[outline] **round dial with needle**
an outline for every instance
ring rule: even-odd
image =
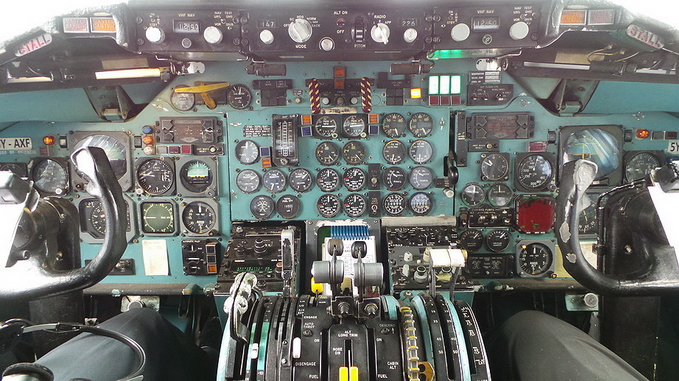
[[[516,175],[516,184],[527,190],[540,190],[546,186],[551,180],[553,176],[553,168],[551,162],[544,156],[540,154],[532,154],[523,158],[517,166]]]
[[[468,183],[463,189],[461,193],[461,198],[464,203],[469,206],[473,206],[477,205],[481,203],[485,200],[485,194],[483,188],[479,184],[475,183]]]
[[[382,129],[386,135],[390,138],[396,138],[404,136],[407,128],[407,123],[405,119],[402,114],[396,113],[390,113],[385,115],[382,121]]]
[[[517,256],[519,271],[529,276],[537,276],[545,274],[550,269],[552,262],[552,250],[544,244],[540,243],[531,243],[529,244],[521,244],[519,247],[519,252]]]
[[[303,193],[307,191],[311,188],[313,184],[313,180],[311,172],[306,169],[302,168],[297,168],[290,173],[289,178],[290,187],[297,192]]]
[[[251,106],[252,100],[252,94],[250,90],[246,85],[240,84],[233,84],[227,91],[227,103],[232,107],[241,110],[246,109]]]
[[[343,175],[343,183],[346,188],[350,191],[354,192],[359,191],[365,187],[367,179],[367,175],[363,169],[356,167],[353,167],[346,169]]]
[[[257,172],[251,169],[245,169],[238,173],[236,177],[236,184],[239,190],[245,193],[251,193],[255,192],[259,189],[261,184],[261,180]]]
[[[401,141],[395,140],[389,140],[384,146],[382,152],[382,156],[389,164],[394,165],[402,163],[405,159],[407,155],[407,150],[405,146]]]
[[[320,164],[325,165],[332,165],[337,163],[339,159],[340,155],[340,149],[334,142],[324,141],[319,144],[316,149],[315,154],[316,158]]]
[[[207,234],[214,228],[217,218],[216,213],[212,206],[202,201],[195,201],[186,205],[182,213],[182,222],[184,226],[189,232],[197,234]]]
[[[412,115],[410,119],[408,127],[411,132],[415,137],[420,138],[428,136],[433,130],[434,123],[432,117],[428,114],[420,112]]]
[[[383,174],[383,180],[387,190],[392,191],[397,191],[402,189],[405,185],[407,181],[407,176],[405,170],[399,167],[394,166],[386,169]]]
[[[321,138],[336,138],[338,135],[338,127],[337,120],[332,116],[328,115],[324,115],[319,117],[316,121],[314,125],[314,131],[317,136]]]
[[[434,180],[434,175],[431,169],[423,166],[413,167],[409,176],[409,181],[411,185],[414,189],[421,190],[428,188],[432,184]]]
[[[325,218],[331,218],[336,216],[340,211],[341,207],[341,203],[340,198],[333,194],[323,194],[318,200],[317,205],[317,209],[320,215]]]
[[[145,192],[152,195],[161,195],[169,192],[174,184],[175,173],[174,172],[173,164],[165,160],[154,158],[152,159],[146,160],[139,164],[136,175],[137,181],[141,189]]]
[[[409,148],[408,153],[411,159],[417,164],[423,164],[427,162],[432,159],[433,153],[433,147],[431,143],[425,140],[420,139],[413,142]]]
[[[481,165],[481,179],[485,181],[491,181],[506,180],[509,172],[509,163],[506,156],[498,153],[493,153],[484,156]]]
[[[400,193],[388,193],[383,200],[382,205],[384,210],[388,215],[393,216],[399,216],[405,211],[406,205],[406,200],[404,195]]]
[[[63,195],[68,192],[69,186],[68,187],[69,181],[68,171],[66,165],[54,159],[47,158],[40,161],[32,168],[31,175],[35,188],[42,194]]]
[[[424,192],[417,192],[410,197],[409,204],[410,208],[414,214],[419,216],[428,214],[432,210],[433,206],[433,202],[430,195]]]
[[[195,102],[195,94],[189,93],[181,93],[173,91],[171,95],[171,103],[172,107],[179,111],[188,111],[194,108]],[[180,85],[175,88],[189,87],[184,85]]]
[[[287,182],[286,177],[284,172],[278,169],[269,169],[263,176],[263,183],[265,188],[271,192],[275,193],[283,191],[285,189]]]
[[[352,115],[345,118],[342,127],[342,131],[345,136],[349,138],[359,138],[365,136],[366,122],[361,116],[357,115]]]
[[[318,174],[316,180],[317,184],[322,191],[327,192],[332,192],[338,189],[340,185],[340,175],[335,169],[331,168],[323,168]]]
[[[342,153],[344,159],[348,165],[357,165],[361,163],[365,159],[366,155],[366,149],[363,143],[356,141],[349,141],[343,146]]]
[[[367,209],[367,202],[366,197],[362,195],[357,193],[352,193],[345,198],[343,203],[345,214],[350,217],[354,218],[359,217],[364,214]]]
[[[250,140],[242,140],[236,145],[235,150],[235,154],[240,163],[247,165],[255,163],[259,158],[259,147],[254,141]]]

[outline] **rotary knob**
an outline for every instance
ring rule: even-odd
[[[335,48],[335,44],[333,39],[329,37],[324,37],[320,40],[319,44],[320,48],[324,51],[331,51]]]
[[[509,33],[510,37],[514,40],[521,40],[527,37],[530,31],[528,24],[522,21],[513,24],[510,28]]]
[[[404,33],[403,38],[406,43],[410,43],[414,42],[417,38],[418,34],[417,30],[413,28],[408,28]]]
[[[221,30],[214,26],[209,26],[203,31],[203,36],[206,42],[210,44],[219,44],[223,39],[223,34]]]
[[[260,32],[259,37],[261,42],[266,45],[269,45],[273,43],[275,38],[273,34],[270,30],[266,29],[265,29]]]
[[[459,42],[465,41],[470,35],[471,31],[468,25],[464,23],[459,23],[454,26],[451,30],[451,37],[454,41]]]
[[[162,43],[165,39],[165,32],[161,29],[157,27],[150,27],[146,30],[145,34],[148,41],[152,43]]]
[[[390,30],[389,26],[381,22],[380,22],[372,27],[371,32],[371,36],[373,40],[377,43],[387,44],[389,40],[390,34]]]
[[[290,37],[294,42],[299,43],[303,43],[309,40],[312,34],[312,27],[310,23],[305,19],[298,18],[291,22],[288,28],[288,33]]]

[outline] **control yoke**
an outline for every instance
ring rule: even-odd
[[[617,279],[594,268],[586,259],[581,249],[578,228],[582,201],[587,189],[592,183],[597,172],[597,167],[595,163],[583,159],[571,162],[565,163],[557,200],[555,233],[563,258],[564,268],[579,282],[584,286],[596,292],[604,294],[631,295],[654,295],[679,291],[679,274],[677,270],[677,260],[673,249],[666,244],[653,246],[642,245],[637,249],[646,253],[650,264],[646,270],[633,276],[627,276]],[[628,211],[631,220],[627,223],[637,227],[643,226],[644,222],[634,218],[634,214]],[[643,190],[635,194],[647,193],[644,197],[648,198],[648,191]],[[625,209],[625,206],[615,204],[616,209]],[[633,201],[626,204],[633,205],[641,201]]]
[[[80,268],[78,216],[77,209],[70,201],[55,197],[39,198],[36,192],[16,175],[3,173],[4,180],[0,186],[0,212],[4,214],[10,210],[18,211],[17,220],[10,222],[12,228],[16,227],[12,245],[0,246],[0,300],[38,298],[82,289],[95,284],[108,275],[118,262],[127,247],[126,230],[127,205],[124,201],[121,188],[104,151],[96,147],[83,147],[72,154],[71,159],[80,175],[88,181],[86,191],[100,201],[104,212],[106,233],[101,249],[95,258],[85,267]]]

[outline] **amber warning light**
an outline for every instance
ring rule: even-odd
[[[55,144],[56,143],[56,139],[54,136],[50,135],[43,137],[43,143],[46,145],[50,146]]]
[[[587,10],[564,10],[561,15],[560,24],[563,25],[586,25],[587,17]]]

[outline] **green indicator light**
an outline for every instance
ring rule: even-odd
[[[465,58],[466,56],[463,50],[438,50],[428,55],[429,58],[434,60],[439,59],[446,59]]]
[[[439,94],[439,77],[437,76],[429,76],[429,87],[428,91],[429,95],[434,95]]]
[[[450,78],[450,94],[454,94],[456,95],[461,94],[462,80],[461,75],[452,75]]]
[[[439,87],[440,91],[440,94],[445,95],[451,94],[450,93],[450,76],[446,75],[442,75],[441,77],[440,75],[440,83]]]

